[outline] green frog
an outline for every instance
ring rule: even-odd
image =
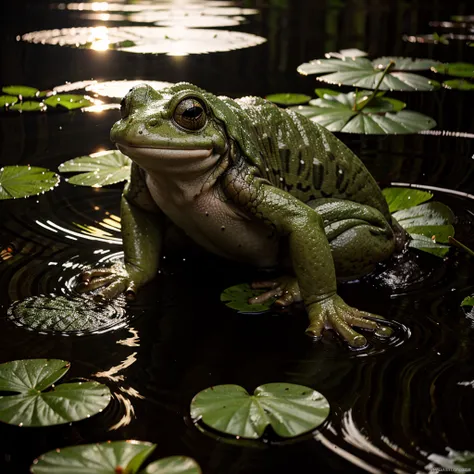
[[[271,281],[255,282],[252,286],[268,290],[249,302],[258,303],[277,296],[276,304],[285,306],[302,299],[309,318],[308,335],[319,339],[327,328],[334,330],[352,347],[364,347],[368,341],[354,327],[374,331],[381,336],[389,335],[390,329],[373,318],[381,318],[350,306],[337,294],[337,279],[353,279],[371,272],[377,264],[389,258],[400,245],[402,232],[389,213],[388,206],[375,180],[357,156],[330,132],[294,111],[280,108],[260,97],[232,98],[216,96],[188,83],[179,83],[159,91],[145,84],[131,89],[121,102],[121,119],[111,128],[111,141],[133,161],[130,180],[124,190],[121,202],[121,220],[125,261],[121,268],[93,269],[83,273],[80,291],[98,290],[101,297],[112,298],[123,292],[132,300],[138,289],[154,278],[159,268],[165,220],[170,220],[201,246],[217,255],[263,268],[286,267],[288,274]]]

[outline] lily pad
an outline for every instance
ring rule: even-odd
[[[0,169],[0,200],[20,198],[28,197],[49,191],[59,184],[59,176],[53,172],[44,168],[25,166],[6,166]]]
[[[102,152],[96,153],[87,156],[83,156],[72,159],[60,165],[59,172],[83,172],[70,178],[67,181],[72,184],[84,186],[99,187],[109,185],[128,180],[130,175],[131,165],[131,160],[127,157],[117,150],[110,150]]]
[[[198,464],[194,459],[184,456],[170,456],[154,462],[148,465],[143,472],[143,474],[201,474],[202,472]]]
[[[439,88],[439,83],[420,75],[404,71],[418,69],[421,65],[426,66],[430,60],[413,60],[409,58],[379,58],[372,61],[364,57],[357,57],[353,58],[345,57],[341,59],[318,59],[300,65],[297,70],[301,75],[320,74],[325,74],[317,78],[321,81],[333,84],[355,86],[367,89],[375,89],[378,85],[380,90],[429,91]],[[394,63],[390,71],[384,71],[390,60]]]
[[[3,92],[9,95],[21,96],[23,98],[30,98],[37,97],[40,91],[36,88],[28,86],[18,85],[11,85],[2,87],[2,92]]]
[[[456,63],[442,63],[432,67],[432,70],[439,73],[456,77],[470,78],[474,78],[474,63],[454,62]]]
[[[284,438],[291,438],[314,430],[324,422],[329,414],[329,404],[326,398],[318,392],[304,386],[286,383],[269,383],[256,388],[253,395],[249,395],[245,389],[237,385],[220,385],[208,388],[198,393],[191,402],[191,416],[195,422],[200,421],[214,429],[224,433],[245,438],[256,439],[262,436],[267,426],[271,426],[277,435]]]
[[[442,86],[448,89],[453,89],[467,91],[474,90],[474,83],[466,80],[459,79],[455,79],[451,80],[443,81]]]
[[[266,95],[266,99],[276,104],[288,106],[291,105],[295,105],[304,104],[308,102],[311,98],[310,96],[302,94],[292,93],[279,93],[275,94]]]
[[[474,294],[463,299],[461,306],[474,306]]]
[[[47,452],[36,459],[31,467],[31,472],[35,474],[115,474],[120,473],[135,474],[143,463],[153,451],[157,445],[146,442],[142,442],[134,441],[116,441],[104,443],[72,446]]]
[[[21,102],[17,102],[8,108],[10,110],[22,112],[43,112],[47,110],[47,106],[43,102],[35,101],[19,101]]]
[[[261,304],[249,304],[248,300],[263,293],[265,291],[258,289],[252,289],[248,283],[242,283],[225,289],[221,294],[220,299],[225,305],[242,313],[259,313],[268,311],[276,299],[273,298]]]
[[[322,98],[310,100],[310,105],[293,107],[291,109],[307,117],[313,121],[333,132],[359,133],[366,134],[408,134],[430,129],[436,126],[436,122],[430,117],[414,111],[400,110],[405,106],[404,102],[384,97],[376,97],[369,102],[369,96],[365,94],[351,92],[347,94],[326,95]]]
[[[395,187],[390,188],[385,188],[382,192],[389,206],[390,213],[416,206],[429,200],[433,197],[432,193],[411,188]]]
[[[64,360],[50,359],[29,359],[12,361],[0,365],[0,392],[16,392],[15,395],[0,396],[0,421],[10,424],[22,426],[48,426],[67,423],[88,418],[100,412],[109,404],[111,397],[108,387],[97,382],[81,382],[52,385],[58,380],[69,370],[70,363]]]
[[[81,95],[69,94],[57,94],[49,97],[44,100],[45,104],[50,107],[62,107],[70,110],[87,107],[94,105],[92,101]]]
[[[420,59],[408,57],[381,57],[372,61],[372,64],[380,69],[384,69],[390,62],[394,63],[393,70],[404,71],[414,71],[429,70],[438,67],[442,64],[438,61],[430,59]]]
[[[58,332],[78,336],[92,333],[103,332],[116,329],[125,325],[129,319],[124,308],[120,306],[119,300],[98,302],[90,298],[60,296],[31,296],[23,300],[14,302],[8,309],[7,315],[16,325],[42,333],[54,333]]]
[[[332,57],[336,58],[353,57],[361,57],[366,56],[369,54],[367,52],[360,50],[356,48],[349,48],[347,49],[343,49],[338,52],[333,52],[325,53],[325,57],[328,58],[332,58]]]
[[[19,98],[15,96],[7,95],[1,95],[0,98],[0,107],[8,107],[18,102]]]

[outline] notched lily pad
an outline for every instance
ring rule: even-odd
[[[124,326],[129,319],[123,306],[119,304],[120,300],[97,302],[90,298],[66,296],[31,296],[23,300],[14,302],[8,309],[7,315],[16,325],[42,333],[62,333],[79,336],[93,333],[104,332],[117,329]]]
[[[94,103],[86,97],[81,95],[69,94],[57,94],[49,97],[44,100],[45,104],[50,107],[60,107],[64,108],[68,110],[72,110],[87,107],[94,105]]]
[[[307,117],[313,121],[333,132],[372,134],[403,134],[414,133],[433,128],[437,123],[431,118],[418,112],[402,110],[406,104],[398,100],[380,96],[370,99],[369,94],[365,91],[361,92],[335,95],[324,93],[322,98],[310,100],[310,105],[293,107],[291,109]]]
[[[130,176],[131,164],[131,160],[118,150],[107,150],[109,151],[100,152],[85,156],[74,158],[60,165],[59,172],[78,172],[81,173],[66,180],[70,183],[77,185],[95,187],[100,187],[117,183],[128,180]]]
[[[279,93],[275,94],[266,95],[266,99],[276,104],[281,105],[287,106],[294,105],[298,105],[307,103],[311,98],[310,96],[304,94],[290,93]]]
[[[248,283],[242,283],[225,289],[220,296],[220,300],[228,307],[243,313],[260,313],[269,311],[272,304],[274,303],[275,299],[273,298],[261,304],[249,304],[248,301],[251,298],[262,294],[265,290],[256,289],[252,289]]]
[[[59,176],[53,172],[44,168],[25,166],[6,166],[0,169],[0,200],[22,198],[32,196],[52,190],[59,182]]]
[[[433,197],[432,193],[411,188],[394,187],[390,188],[385,188],[382,192],[389,206],[389,211],[393,213],[400,210],[416,206],[429,200]]]
[[[108,387],[97,382],[81,382],[52,385],[58,380],[69,370],[70,362],[54,359],[30,359],[8,362],[0,365],[0,392],[16,392],[12,395],[0,396],[0,421],[13,425],[33,427],[40,426],[48,426],[67,423],[88,418],[102,411],[109,404],[111,397]]]
[[[326,419],[330,410],[328,401],[322,394],[308,387],[286,383],[270,383],[257,387],[253,395],[249,395],[245,389],[237,385],[220,385],[208,388],[198,393],[191,402],[191,417],[196,422],[200,421],[214,429],[227,434],[245,438],[256,439],[262,436],[267,426],[271,426],[277,435],[284,438],[292,438],[311,431],[320,426]]]
[[[432,60],[404,58],[377,58],[372,61],[364,57],[344,57],[340,59],[318,59],[300,65],[297,70],[301,75],[322,74],[317,80],[333,84],[354,86],[369,89],[374,89],[378,86],[379,90],[429,91],[439,88],[439,83],[423,76],[406,71],[412,70],[427,69],[437,63]],[[391,61],[393,64],[388,72],[384,69]]]

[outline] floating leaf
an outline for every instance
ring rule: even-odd
[[[427,116],[417,112],[401,110],[405,105],[403,102],[385,97],[376,97],[369,102],[369,98],[366,93],[362,96],[358,93],[351,92],[347,94],[327,95],[322,98],[310,100],[310,105],[293,107],[291,109],[309,118],[313,121],[333,132],[372,134],[405,134],[412,133],[433,128],[437,124],[434,120]]]
[[[340,91],[332,90],[334,89],[320,88],[316,88],[315,91],[316,95],[321,98],[325,98],[326,95],[332,96],[336,96],[340,94]]]
[[[465,91],[474,90],[474,83],[464,80],[459,79],[456,79],[452,80],[448,80],[443,82],[442,84],[444,88],[450,89],[463,90]]]
[[[379,83],[379,90],[431,91],[439,87],[437,82],[422,76],[408,72],[403,72],[404,68],[411,69],[415,67],[416,61],[430,61],[428,60],[413,60],[405,58],[381,58],[371,61],[363,56],[354,58],[328,59],[314,60],[300,65],[297,70],[301,75],[320,74],[326,74],[317,78],[322,81],[333,84],[355,86],[367,89],[375,89]],[[385,66],[389,59],[394,61],[394,66],[386,73]]]
[[[154,462],[148,465],[142,473],[145,474],[201,474],[202,471],[197,463],[194,459],[184,456],[170,456]]]
[[[332,57],[342,59],[340,58],[349,57],[359,57],[366,56],[369,54],[356,48],[350,48],[348,49],[343,49],[338,52],[333,52],[325,53],[325,57],[327,58],[331,58]]]
[[[9,110],[17,111],[22,112],[42,112],[46,111],[47,107],[43,102],[33,101],[21,101],[23,102],[18,102],[9,107]]]
[[[220,295],[220,299],[225,305],[242,313],[258,313],[268,311],[275,300],[274,298],[260,304],[249,304],[248,300],[265,292],[264,290],[256,289],[252,289],[249,284],[243,283],[225,289]]]
[[[77,157],[62,164],[59,167],[60,172],[86,172],[74,176],[68,179],[68,183],[84,186],[99,187],[114,184],[129,179],[131,166],[131,160],[127,157],[117,150],[109,150],[103,152],[95,153],[88,156]]]
[[[429,200],[433,197],[432,193],[411,188],[395,187],[390,188],[385,188],[382,192],[389,206],[390,213],[416,206]]]
[[[4,95],[0,96],[0,107],[8,107],[18,102],[19,98],[15,96],[7,95]]]
[[[6,166],[0,169],[0,200],[20,198],[28,197],[49,191],[59,183],[59,176],[53,172],[44,168],[25,166]]]
[[[81,95],[67,94],[57,94],[51,96],[44,100],[44,102],[47,106],[54,107],[62,107],[70,110],[87,107],[93,105],[94,105],[92,101]]]
[[[7,315],[16,325],[40,332],[55,332],[68,333],[68,335],[82,335],[93,332],[103,332],[124,326],[129,319],[124,308],[119,305],[117,301],[111,301],[97,302],[90,298],[57,296],[31,296],[23,300],[14,302],[8,309]]]
[[[470,78],[474,78],[474,64],[470,63],[458,62],[453,63],[442,63],[432,67],[432,70],[439,73],[456,77]]]
[[[474,306],[474,294],[463,299],[461,306]]]
[[[302,94],[292,93],[280,93],[276,94],[273,94],[266,96],[266,99],[274,103],[281,105],[297,105],[307,103],[311,98],[310,96]]]
[[[442,64],[438,61],[433,60],[429,59],[419,59],[408,57],[381,57],[372,61],[373,66],[379,69],[383,69],[388,66],[389,63],[394,63],[393,70],[402,71],[414,71],[429,70],[438,67]]]
[[[212,428],[231,435],[254,439],[261,437],[266,427],[270,425],[277,435],[286,438],[295,437],[313,430],[322,424],[329,414],[329,405],[327,399],[321,394],[306,386],[284,383],[270,383],[257,387],[253,395],[249,395],[245,389],[237,385],[220,385],[208,388],[198,393],[191,402],[191,416],[195,422],[200,420]]]
[[[127,441],[116,441],[104,443],[72,446],[47,452],[35,460],[30,471],[35,474],[116,474],[121,473],[136,474],[142,464],[155,449],[156,445],[150,443],[131,440]]]
[[[39,90],[33,87],[28,86],[16,85],[11,85],[9,86],[2,87],[2,91],[7,94],[11,95],[20,96],[24,98],[32,98],[38,96]]]
[[[410,235],[412,239],[409,243],[409,246],[432,254],[437,256],[442,257],[449,251],[450,246],[439,243],[448,241],[448,237],[454,234],[454,229],[452,225],[454,218],[452,211],[445,205],[439,202],[430,202],[401,210],[393,213],[393,216],[399,223]]]
[[[12,361],[0,365],[0,392],[18,392],[14,395],[0,396],[0,421],[10,424],[22,426],[48,426],[62,424],[87,418],[100,412],[109,404],[111,397],[109,389],[104,385],[97,382],[82,382],[62,384],[49,388],[69,370],[70,362],[54,359],[30,359]]]

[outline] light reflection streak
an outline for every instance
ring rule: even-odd
[[[117,344],[121,344],[122,345],[131,347],[135,347],[139,346],[140,339],[139,338],[138,331],[132,328],[129,328],[129,331],[132,335],[133,336],[126,339],[125,339],[117,341]]]
[[[121,419],[115,424],[110,427],[109,430],[110,431],[116,430],[122,427],[129,425],[133,418],[135,418],[135,411],[133,406],[130,400],[121,394],[114,393],[114,395],[119,402],[124,408],[125,412]]]
[[[128,356],[125,360],[116,366],[111,367],[109,370],[93,374],[94,377],[101,378],[105,378],[113,382],[120,382],[125,380],[124,375],[117,375],[122,371],[135,363],[137,359],[136,360],[137,351]]]
[[[416,188],[442,192],[448,194],[456,195],[465,198],[474,200],[474,195],[464,192],[446,188],[439,187],[428,185],[424,185],[408,183],[395,182],[391,182],[391,185],[395,186],[406,187]]]

